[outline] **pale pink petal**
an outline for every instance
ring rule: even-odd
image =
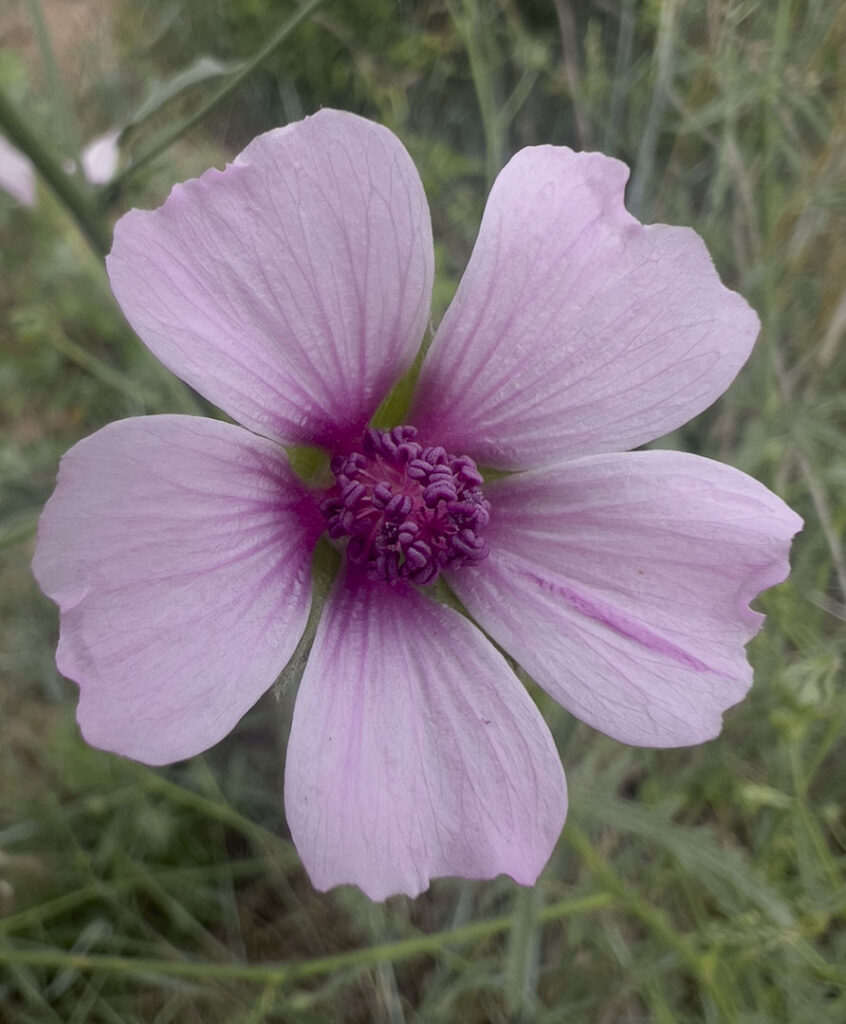
[[[471,260],[423,364],[416,406],[408,420],[450,450],[468,453],[481,463],[504,469],[524,469],[556,462],[567,456],[633,448],[678,426],[707,407],[726,389],[748,356],[760,324],[743,299],[722,285],[701,239],[691,229],[639,224],[623,208],[626,165],[597,153],[575,153],[564,147],[543,146],[521,150],[499,175],[492,189]]]
[[[416,896],[436,875],[488,878],[504,872],[522,884],[532,884],[548,859],[565,819],[566,793],[563,772],[551,736],[536,707],[500,654],[465,617],[403,586],[356,584],[342,577],[326,605],[297,699],[288,751],[285,786],[286,812],[292,835],[312,882],[321,890],[343,883],[356,884],[374,900],[400,893]]]
[[[62,459],[57,487],[42,515],[33,569],[41,586],[62,608],[58,668],[80,685],[79,721],[86,740],[94,745],[153,765],[193,756],[222,738],[272,683],[290,657],[304,629],[310,602],[310,560],[321,522],[313,502],[295,478],[281,449],[235,426],[197,417],[158,416],[116,421],[73,447]]]
[[[28,207],[34,207],[37,201],[35,172],[32,164],[29,159],[8,142],[4,137],[0,134],[0,188],[22,205]]]
[[[91,184],[100,185],[105,184],[113,178],[118,167],[120,153],[118,143],[120,132],[116,130],[112,130],[91,140],[82,151],[80,159],[85,177]]]
[[[131,211],[118,222],[108,268],[113,290],[131,324],[157,357],[185,381],[248,428],[283,442],[339,447],[359,433],[388,390],[412,363],[429,315],[433,260],[430,218],[420,179],[406,150],[389,130],[356,116],[327,109],[303,121],[258,137],[224,172],[212,171],[174,188],[167,202],[157,211]]]
[[[478,623],[552,695],[577,717],[619,740],[637,745],[678,746],[701,742],[720,733],[722,712],[742,699],[753,679],[743,646],[758,631],[763,617],[747,607],[751,598],[787,577],[790,540],[802,521],[763,485],[733,468],[685,453],[651,451],[583,458],[549,470],[512,477],[485,488],[494,510],[486,536],[492,553],[479,567],[450,573],[450,583]]]

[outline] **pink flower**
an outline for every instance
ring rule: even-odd
[[[0,189],[8,194],[24,207],[34,207],[37,203],[35,172],[31,161],[12,145],[4,136],[0,135]]]
[[[558,754],[541,715],[490,637],[573,714],[624,743],[669,747],[702,742],[720,733],[722,712],[743,698],[752,680],[743,646],[762,624],[747,602],[786,576],[789,541],[801,520],[762,485],[736,470],[696,456],[668,451],[624,452],[683,424],[722,394],[750,353],[759,321],[742,298],[722,286],[701,240],[691,229],[640,225],[623,209],[626,166],[599,154],[546,146],[522,150],[504,168],[492,190],[469,267],[425,357],[406,427],[367,430],[378,404],[414,361],[429,315],[433,268],[430,217],[420,181],[405,149],[387,129],[347,113],[324,112],[255,139],[231,166],[177,186],[160,210],[130,212],[118,223],[108,269],[116,297],[140,337],[169,368],[242,425],[170,414],[113,422],[69,451],[41,520],[34,572],[62,612],[57,666],[80,685],[79,723],[90,744],[156,765],[190,757],[222,738],[280,674],[303,633],[310,607],[312,550],[323,533],[343,552],[342,568],[326,603],[296,701],[285,776],[286,811],[294,841],[317,888],[354,882],[373,898],[421,892],[436,875],[488,878],[502,872],[532,884],[550,855],[565,819],[566,789]],[[293,473],[282,445],[319,445],[332,459],[321,486],[307,486]],[[434,600],[427,585],[441,575],[477,622]],[[476,465],[510,472],[485,484]]]
[[[0,190],[4,191],[25,207],[34,208],[37,204],[36,171],[30,159],[14,147],[4,137],[0,135]],[[80,153],[80,160],[84,176],[91,185],[102,185],[111,180],[118,168],[120,152],[118,142],[120,131],[112,130],[91,140]],[[74,174],[76,168],[72,159],[64,163],[65,173]]]
[[[84,176],[88,182],[94,185],[102,185],[108,183],[115,175],[119,166],[120,154],[119,144],[120,130],[112,129],[101,135],[94,138],[84,147],[80,155],[80,160]]]

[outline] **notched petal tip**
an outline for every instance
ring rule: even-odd
[[[619,740],[635,745],[666,747],[694,745],[719,734],[724,712],[744,698],[753,680],[744,648],[764,619],[748,607],[759,592],[787,577],[790,540],[801,524],[799,517],[759,482],[737,470],[700,457],[677,452],[651,451],[581,458],[550,469],[499,480],[488,489],[496,513],[489,528],[490,557],[471,573],[455,574],[449,581],[474,618],[557,700],[583,721]]]
[[[311,880],[320,889],[354,883],[373,899],[419,894],[437,877],[491,878],[506,873],[525,885],[534,881],[548,860],[560,832],[566,812],[566,784],[552,738],[536,707],[498,652],[466,619],[405,586],[389,587],[344,574],[326,605],[297,699],[286,764],[285,805],[292,836]]]
[[[491,192],[470,263],[425,359],[410,420],[426,434],[436,429],[442,442],[500,470],[518,470],[552,464],[571,456],[636,447],[680,425],[709,406],[727,388],[750,353],[760,324],[744,300],[722,284],[702,240],[690,229],[641,224],[624,209],[625,166],[612,158],[555,147],[536,147],[519,152],[502,171]]]
[[[737,611],[747,623],[749,631],[748,642],[759,632],[765,620],[765,615],[750,606],[764,592],[786,581],[790,573],[790,555],[793,539],[804,527],[804,520],[783,501],[757,481],[753,481],[767,499],[767,523],[761,522],[761,534],[769,533],[771,557],[752,569],[742,581],[737,594]]]

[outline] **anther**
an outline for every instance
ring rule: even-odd
[[[341,541],[347,537],[347,558],[364,567],[369,578],[391,584],[404,579],[422,586],[434,582],[441,570],[478,564],[488,555],[487,545],[479,533],[489,521],[490,506],[479,489],[484,480],[469,455],[452,456],[440,445],[422,447],[416,440],[416,428],[401,425],[387,432],[373,428],[365,430],[360,451],[333,458],[331,465],[337,484],[320,505],[330,538]]]

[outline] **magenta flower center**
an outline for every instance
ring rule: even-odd
[[[489,520],[490,507],[481,490],[483,478],[472,459],[466,455],[454,456],[438,445],[425,447],[416,441],[416,428],[402,425],[389,430],[366,429],[360,451],[334,457],[330,466],[337,483],[321,506],[331,538],[347,538],[347,560],[365,567],[369,579],[391,582],[403,579],[419,584],[432,584],[442,569],[479,564],[489,553],[481,534]]]

